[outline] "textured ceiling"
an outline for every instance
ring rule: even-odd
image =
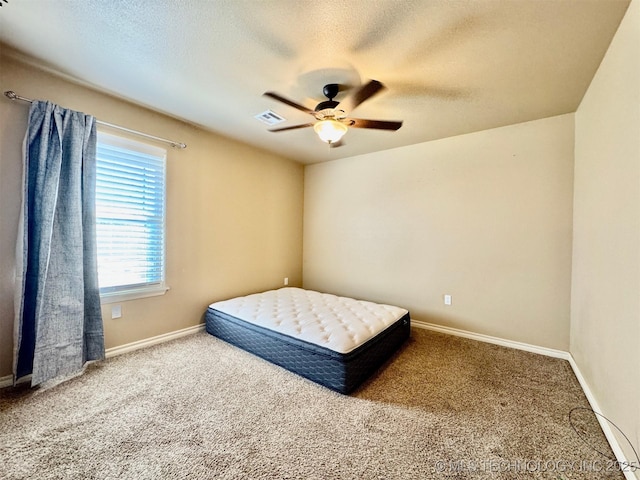
[[[160,0],[11,0],[0,9],[0,41],[64,74],[69,75],[118,96],[305,163],[341,158],[575,111],[594,74],[627,7],[630,0],[183,0],[179,1]],[[330,149],[318,139],[311,128],[275,133],[253,117],[269,108],[287,119],[281,126],[310,122],[310,116],[261,95],[266,91],[275,91],[310,108],[323,99],[322,86],[329,82],[355,87],[372,78],[380,81],[389,88],[356,108],[354,117],[405,121],[398,132],[350,129],[341,147]],[[20,85],[10,87],[20,94]],[[336,100],[349,93],[347,88]]]

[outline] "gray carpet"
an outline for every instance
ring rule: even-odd
[[[565,479],[623,479],[618,471],[603,471],[610,461],[595,449],[614,457],[593,415],[588,410],[574,411],[572,426],[568,415],[573,408],[589,406],[568,362],[414,328],[410,341],[360,389],[350,396],[339,395],[203,333],[125,355],[89,367],[83,375],[57,385],[49,385],[33,390],[23,387],[0,391],[0,477],[4,479],[403,479],[512,479],[516,478]]]

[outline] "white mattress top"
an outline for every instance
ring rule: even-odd
[[[380,304],[290,287],[284,288],[213,303],[209,307],[245,321],[344,354],[353,350],[381,332],[406,314],[407,310],[393,306]]]

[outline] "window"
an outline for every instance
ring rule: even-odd
[[[165,208],[165,170],[166,150],[99,131],[97,146],[96,209],[98,270],[101,298],[105,301],[118,301],[166,293],[164,270]]]

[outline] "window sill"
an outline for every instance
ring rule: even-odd
[[[108,304],[131,300],[163,295],[169,290],[168,286],[160,285],[162,286],[146,287],[142,288],[125,290],[109,293],[104,293],[100,295],[101,300],[101,304]]]

